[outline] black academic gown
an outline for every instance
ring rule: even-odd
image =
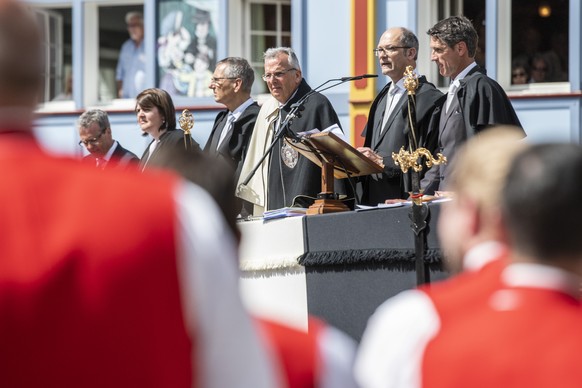
[[[292,152],[286,147],[288,157],[286,157],[287,165],[281,156],[281,150],[284,144],[284,140],[280,139],[273,149],[269,162],[268,185],[268,199],[267,210],[276,209],[293,205],[295,198],[300,202],[302,198],[309,197],[313,199],[322,191],[321,180],[321,168],[299,153],[295,159]],[[300,111],[299,117],[293,119],[289,127],[290,131],[295,134],[314,129],[323,130],[335,124],[341,127],[338,116],[328,99],[320,93],[315,93],[308,98],[303,105],[304,109]],[[294,96],[282,107],[281,123],[290,111],[292,105],[312,90],[305,80],[302,80]],[[335,180],[334,185],[336,192],[345,194],[352,191],[347,190],[344,180]]]
[[[233,124],[232,130],[226,136],[218,149],[212,149],[213,139],[216,144],[220,135],[226,121],[229,110],[224,110],[218,113],[204,150],[207,154],[218,156],[226,161],[232,166],[234,173],[234,182],[238,181],[248,146],[260,108],[256,102],[254,102],[247,107]]]
[[[148,168],[149,165],[156,165],[159,163],[155,160],[159,157],[168,157],[175,147],[187,148],[184,141],[184,132],[178,128],[173,130],[167,131],[160,136],[160,142],[154,150],[151,156],[149,154],[149,149],[152,142],[146,148],[140,160],[140,169]],[[188,151],[194,153],[200,153],[201,151],[199,144],[192,139],[192,146],[188,146]]]
[[[449,110],[448,115],[461,115],[461,119],[442,119],[445,114],[445,99],[442,105],[435,109],[431,118],[428,138],[429,143],[436,145],[438,152],[442,152],[448,159],[447,166],[433,166],[426,174],[421,184],[427,194],[432,194],[437,190],[447,189],[442,183],[446,180],[447,167],[451,163],[458,148],[465,140],[482,131],[495,125],[508,125],[513,126],[525,136],[525,132],[510,101],[502,87],[494,80],[488,77],[483,68],[476,66],[460,81],[460,85],[456,92],[455,108]],[[442,135],[447,130],[447,136]]]
[[[383,157],[384,169],[383,173],[365,176],[360,179],[362,186],[362,195],[359,203],[367,205],[377,205],[387,199],[402,198],[407,198],[410,190],[409,179],[405,179],[400,167],[395,165],[392,156],[393,152],[397,153],[403,147],[408,150],[409,142],[408,96],[406,92],[399,100],[387,122],[383,132],[381,128],[388,91],[392,83],[390,81],[380,92],[372,103],[368,117],[368,121],[362,134],[365,138],[364,145]],[[435,86],[427,81],[422,75],[418,80],[419,85],[416,91],[416,133],[418,145],[427,147],[432,154],[435,144],[425,144],[425,142],[432,113],[439,103],[443,95]]]

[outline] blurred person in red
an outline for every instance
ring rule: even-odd
[[[352,372],[356,348],[356,342],[344,333],[313,316],[308,318],[308,330],[304,331],[266,317],[255,316],[254,319],[262,334],[267,341],[273,358],[279,362],[286,377],[288,388],[357,388]],[[235,181],[231,172],[230,163],[223,159],[218,159],[205,153],[192,156],[182,149],[172,151],[165,149],[151,166],[175,171],[191,181],[206,189],[217,202],[227,223],[236,237],[236,242],[240,241],[240,231],[237,226],[236,221],[239,209],[238,202],[234,194]],[[233,268],[239,261],[233,261]]]
[[[582,206],[573,206],[582,187],[577,177],[582,166],[582,148],[573,144],[541,144],[528,146],[510,156],[511,162],[497,172],[505,177],[493,185],[493,194],[490,184],[471,177],[465,164],[483,171],[495,172],[491,165],[499,165],[499,158],[508,159],[496,148],[507,147],[508,140],[501,135],[476,148],[471,146],[494,132],[490,130],[469,140],[467,146],[455,161],[450,182],[456,195],[439,216],[439,231],[442,247],[455,264],[463,264],[464,272],[446,281],[402,293],[381,306],[369,321],[361,346],[356,369],[358,380],[362,387],[493,387],[578,387],[582,378],[582,370],[576,357],[582,347],[582,306],[579,299],[579,286],[582,275],[582,244],[576,228],[582,215]],[[494,198],[486,200],[493,206],[475,200],[480,191]],[[469,160],[481,160],[477,165]]]
[[[202,188],[166,173],[151,174],[128,170],[111,170],[107,175],[74,159],[53,157],[43,151],[32,135],[32,117],[42,89],[43,73],[43,40],[34,14],[24,3],[14,0],[0,1],[0,158],[0,171],[4,184],[0,194],[0,216],[3,220],[0,243],[0,387],[229,387],[240,386],[273,388],[281,385],[259,334],[243,307],[238,292],[237,274],[233,269],[234,243],[214,201]]]

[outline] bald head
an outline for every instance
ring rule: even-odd
[[[20,1],[12,0],[0,0],[0,108],[16,106],[35,108],[42,80],[44,64],[41,35],[37,20],[32,10]]]

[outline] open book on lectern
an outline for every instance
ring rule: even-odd
[[[339,179],[366,175],[383,172],[383,168],[379,165],[364,155],[341,138],[332,132],[320,132],[306,135],[296,142],[288,141],[288,143],[300,153],[314,163],[323,168],[324,163],[333,166],[333,173],[335,178]]]

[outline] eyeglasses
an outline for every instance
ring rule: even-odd
[[[239,78],[237,77],[213,77],[209,80],[212,81],[209,83],[219,85],[219,82],[217,81],[224,80],[235,80]]]
[[[521,72],[517,73],[513,73],[512,76],[515,77],[521,77],[526,76],[526,73],[524,72]]]
[[[262,79],[265,81],[267,81],[274,77],[275,78],[280,79],[288,72],[292,70],[298,70],[294,68],[292,68],[279,72],[263,74]]]
[[[79,146],[85,145],[83,146],[87,147],[89,144],[93,146],[97,144],[102,136],[105,132],[106,129],[103,129],[96,137],[85,140],[81,140],[78,142]]]
[[[374,49],[373,50],[374,54],[376,57],[380,57],[381,55],[385,55],[389,53],[394,53],[398,49],[409,49],[412,47],[406,46],[389,46],[387,47],[381,47]]]

